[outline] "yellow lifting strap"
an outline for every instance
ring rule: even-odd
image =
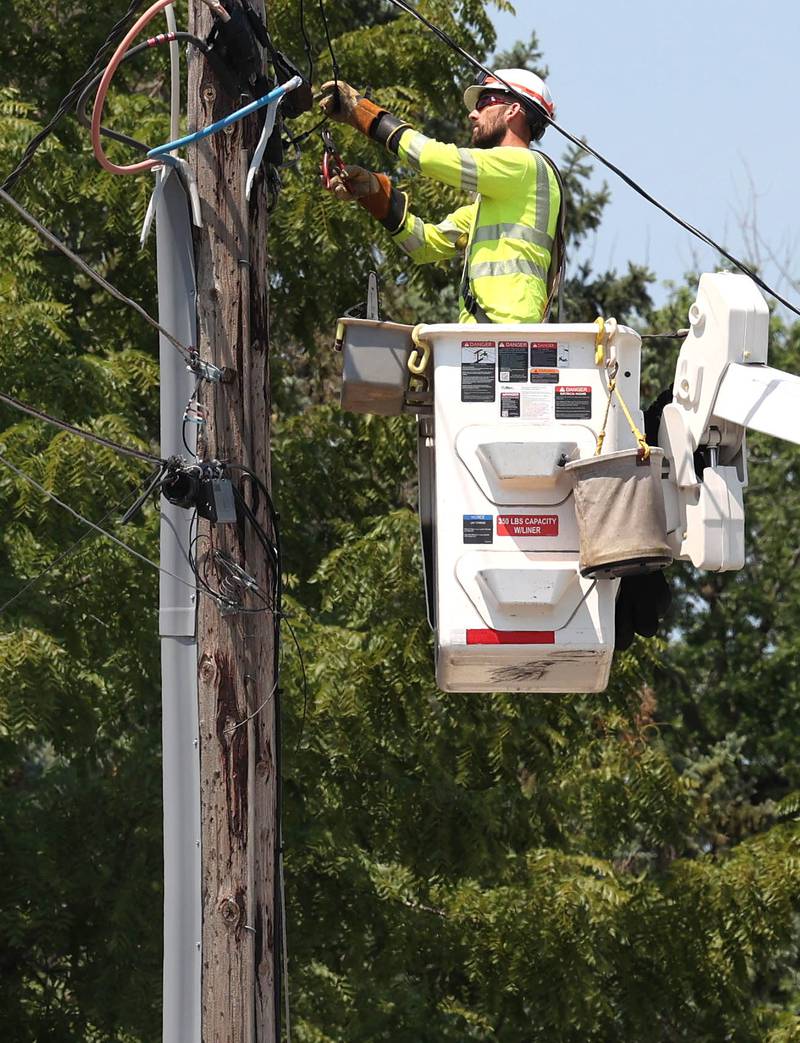
[[[415,376],[422,376],[427,368],[430,359],[431,353],[430,345],[427,341],[423,341],[420,334],[422,328],[422,324],[418,324],[412,331],[412,339],[416,347],[410,353],[407,363],[408,370]]]
[[[605,349],[607,341],[614,333],[616,329],[616,320],[609,320],[608,329],[604,318],[598,317],[594,322],[598,328],[595,340],[595,363],[599,366],[605,366],[609,376],[609,381],[607,391],[608,397],[602,425],[596,440],[595,456],[600,456],[605,437],[612,399],[615,395],[629,425],[631,431],[639,446],[640,453],[643,460],[649,459],[650,449],[645,437],[636,424],[621,394],[617,385],[618,362],[614,360],[606,360]]]
[[[595,324],[598,328],[595,339],[595,364],[601,367],[604,363],[605,357],[605,342],[606,338],[605,321],[603,317],[598,316],[595,320]]]

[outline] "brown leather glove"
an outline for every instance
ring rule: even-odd
[[[392,233],[398,230],[404,219],[407,206],[407,196],[393,187],[389,178],[383,174],[377,174],[356,165],[347,165],[342,174],[338,174],[331,178],[328,189],[337,199],[344,201],[356,201]]]
[[[344,168],[343,173],[334,175],[327,187],[337,200],[344,201],[355,201],[379,191],[380,183],[377,175],[370,171],[356,165],[349,165]]]
[[[375,121],[385,111],[360,95],[357,90],[341,79],[337,81],[328,81],[322,85],[323,96],[320,102],[320,107],[325,115],[337,122],[348,124],[368,136]]]

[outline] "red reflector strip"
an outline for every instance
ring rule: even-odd
[[[555,644],[555,631],[500,631],[492,629],[467,629],[466,634],[466,645],[488,645],[511,644],[515,645],[534,644]]]

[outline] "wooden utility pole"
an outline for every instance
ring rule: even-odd
[[[202,1041],[210,1043],[273,1043],[276,1033],[276,939],[276,836],[275,675],[272,613],[222,615],[213,600],[201,597],[198,607],[199,700],[202,843]],[[232,380],[202,386],[208,422],[204,437],[206,458],[245,465],[270,486],[268,344],[267,217],[264,185],[254,187],[249,205],[245,199],[245,176],[260,130],[260,117],[254,115],[193,146],[189,158],[196,172],[204,226],[195,233],[200,357],[232,372]],[[203,57],[194,50],[189,57],[188,114],[190,130],[206,126],[250,99],[228,97]],[[216,525],[213,530],[214,551],[223,551],[255,579],[261,591],[272,591],[275,579],[251,523]],[[205,39],[212,25],[209,9],[199,0],[190,0],[189,31]],[[253,484],[242,481],[240,487],[266,532],[271,530],[264,496],[253,496]],[[210,543],[202,537],[196,549],[199,558],[209,553]]]

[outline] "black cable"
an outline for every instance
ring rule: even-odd
[[[0,392],[0,401],[21,412],[75,435],[115,451],[121,454],[135,458],[151,464],[164,465],[165,460],[137,449],[126,446],[73,425],[65,421],[58,419],[43,411],[30,406],[3,392]]]
[[[273,661],[274,692],[273,719],[276,783],[276,826],[273,859],[275,868],[273,890],[273,907],[276,912],[275,935],[275,954],[273,987],[274,1007],[276,1015],[276,1043],[280,1043],[280,1019],[283,970],[282,959],[285,946],[285,919],[281,901],[281,891],[280,882],[283,864],[283,836],[282,831],[283,809],[282,706],[282,693],[280,685],[280,662],[283,582],[279,518],[269,491],[262,479],[249,468],[243,465],[228,465],[228,470],[239,470],[252,481],[263,496],[269,513],[273,534],[271,539],[239,493],[240,500],[258,535],[274,564]]]
[[[36,576],[30,580],[10,598],[0,606],[0,616],[29,590],[37,585],[46,576],[51,573],[78,548],[80,544],[96,533],[87,528],[85,532],[64,551],[52,561]],[[98,526],[104,525],[120,506],[118,501],[99,519]]]
[[[338,82],[340,78],[340,71],[333,47],[323,0],[319,0],[319,6],[328,48],[331,57],[334,82],[338,88]]]
[[[128,28],[128,24],[139,9],[143,6],[144,0],[131,0],[128,10],[111,29],[106,39],[99,49],[86,72],[75,82],[59,104],[55,113],[46,126],[30,140],[18,164],[4,180],[0,186],[4,190],[11,189],[32,161],[36,152],[41,145],[53,132],[65,114],[69,112],[88,79],[94,76],[107,51],[120,42]]]
[[[186,425],[188,422],[188,417],[184,414],[181,431],[183,444],[187,452],[191,456],[197,456],[196,451],[193,451],[188,444],[186,437]]]
[[[278,557],[277,549],[263,529],[258,521],[256,516],[241,494],[240,490],[233,486],[234,497],[246,518],[254,528],[256,535],[265,551],[271,567],[274,569],[277,567]]]
[[[659,339],[679,339],[683,340],[688,335],[689,331],[688,329],[667,333],[660,333],[640,334],[640,340]]]
[[[295,748],[295,755],[299,750],[304,735],[307,717],[307,712],[309,696],[308,682],[303,651],[295,630],[288,617],[284,615],[283,620],[287,626],[296,648],[301,670],[303,686],[303,708],[300,728],[297,742]]]
[[[292,138],[287,138],[286,140],[289,145],[296,146],[300,144],[316,132],[328,121],[330,117],[326,115],[310,129]]]
[[[194,534],[198,518],[196,509],[189,526],[189,539],[188,558],[190,567],[195,576],[199,588],[215,600],[218,605],[228,607],[234,612],[244,614],[260,614],[266,612],[275,613],[275,606],[268,595],[253,579],[252,584],[246,583],[234,570],[240,567],[220,551],[215,549],[212,535],[203,533]],[[217,573],[220,564],[226,569],[233,582],[239,584],[245,593],[249,590],[263,603],[258,607],[248,607],[222,589],[215,589],[209,582],[205,570],[201,570],[197,548],[200,540],[207,540],[211,546],[205,556],[205,560]],[[275,560],[274,551],[263,530],[245,502],[237,488],[233,485],[233,492],[235,498],[255,529],[260,541],[267,551],[271,561]]]
[[[715,250],[751,279],[762,289],[795,314],[800,316],[800,308],[790,303],[756,274],[751,268],[720,246],[708,235],[684,220],[652,196],[633,179],[594,148],[572,134],[541,110],[548,123],[569,141],[599,161],[642,197],[687,231]],[[527,105],[529,100],[500,76],[490,70],[459,45],[455,40],[402,0],[390,0],[390,2],[422,23],[448,46],[459,54],[475,68],[497,80],[514,96]]]
[[[120,291],[76,254],[61,240],[43,225],[23,206],[4,189],[0,187],[0,198],[7,203],[48,242],[56,248],[84,273],[116,299],[130,307],[179,351],[190,364],[194,361],[195,353],[175,337],[145,310],[142,306]]]
[[[60,499],[53,493],[44,487],[31,476],[0,454],[0,463],[27,482],[39,492],[55,503],[87,527],[102,535],[137,559],[150,566],[160,573],[167,575],[195,591],[196,587],[171,571],[167,570],[97,524],[91,521]]]
[[[197,397],[201,382],[201,377],[196,380],[192,394],[184,410],[182,421],[181,433],[183,444],[186,449],[189,456],[197,458],[197,447],[193,450],[188,444],[186,437],[186,425],[189,421],[188,412],[193,402],[195,403],[196,411],[201,408]],[[199,435],[199,428],[204,424],[204,420],[198,423],[198,437]]]
[[[224,598],[219,591],[212,588],[200,571],[195,553],[196,546],[201,539],[210,539],[210,537],[199,533],[192,537],[192,533],[197,524],[198,515],[195,509],[189,527],[189,542],[187,552],[187,556],[190,568],[194,576],[198,591],[202,592],[221,608],[228,603],[228,599]]]
[[[162,33],[129,49],[123,57],[121,64],[142,53],[159,45],[176,41],[189,43],[206,55],[209,49],[204,41],[187,32]],[[102,70],[84,87],[77,101],[75,109],[79,123],[87,129],[91,129],[91,119],[86,110],[89,97],[104,75]],[[101,126],[100,133],[104,136],[134,148],[138,151],[147,152],[151,146],[112,129]]]
[[[299,0],[299,17],[300,27],[304,42],[304,47],[308,63],[308,82],[313,84],[313,73],[314,67],[312,55],[312,45],[306,28],[304,0]]]

